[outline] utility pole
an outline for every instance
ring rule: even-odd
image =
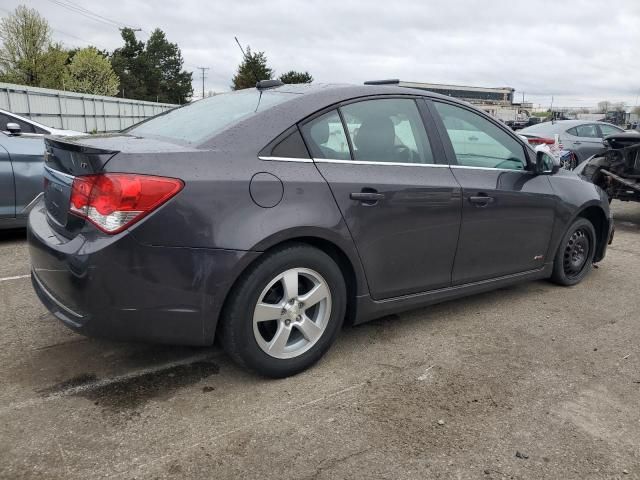
[[[205,72],[210,68],[208,67],[196,67],[201,70],[202,78],[202,97],[204,100],[205,96],[205,77],[206,79]]]

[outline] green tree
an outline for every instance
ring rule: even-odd
[[[192,72],[188,72],[182,69],[183,65],[183,59],[179,47],[174,43],[168,41],[163,31],[155,28],[146,44],[145,58],[148,68],[145,78],[148,100],[155,100],[168,103],[184,103],[193,95],[192,80]]]
[[[135,33],[131,28],[125,28],[120,32],[124,41],[124,46],[114,51],[111,56],[111,64],[114,71],[120,80],[120,91],[122,95],[128,98],[139,99],[147,99],[147,89],[144,80],[145,70],[147,69],[144,55],[145,47],[144,42],[136,40]]]
[[[268,67],[265,52],[259,52],[253,53],[248,46],[247,51],[242,62],[238,67],[238,70],[232,81],[231,89],[235,90],[254,87],[259,80],[268,80],[273,78],[273,70]]]
[[[40,60],[41,72],[39,75],[38,86],[45,88],[60,89],[66,88],[65,79],[67,72],[67,64],[70,62],[71,52],[63,48],[62,44],[52,44],[42,56]]]
[[[303,72],[298,72],[292,70],[288,72],[283,74],[279,78],[279,80],[286,84],[292,84],[309,83],[313,82],[313,78],[307,71]]]
[[[125,28],[122,32],[124,46],[115,50],[111,56],[111,63],[120,80],[121,93],[128,98],[143,100],[182,104],[187,102],[192,95],[192,73],[183,69],[183,59],[179,47],[174,43],[168,41],[163,31],[159,29],[155,29],[146,43],[137,40],[133,30]]]
[[[89,47],[77,51],[68,66],[68,70],[65,81],[67,88],[72,91],[92,94],[113,96],[118,93],[119,85],[119,80],[114,72],[108,59],[103,56],[93,47]]]
[[[0,76],[3,80],[35,86],[39,86],[39,77],[43,70],[41,63],[42,58],[51,42],[51,33],[48,23],[35,9],[31,9],[21,5],[16,8],[14,12],[0,21],[0,39],[2,43],[0,50]]]

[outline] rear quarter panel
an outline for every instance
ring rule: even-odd
[[[313,237],[329,241],[342,250],[350,260],[358,278],[358,286],[366,285],[350,234],[326,182],[313,163],[280,162],[259,160],[255,154],[247,158],[248,153],[213,151],[201,151],[176,154],[132,155],[117,155],[108,162],[105,171],[136,172],[180,178],[185,182],[185,187],[179,194],[153,214],[131,228],[132,235],[140,242],[147,245],[178,247],[203,248],[262,252],[282,242],[303,237]],[[261,207],[251,198],[250,185],[252,177],[259,172],[269,173],[282,181],[282,198],[278,204],[270,208]]]

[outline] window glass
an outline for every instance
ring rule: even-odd
[[[6,128],[7,123],[15,123],[19,125],[21,129],[21,133],[35,133],[35,129],[34,129],[33,125],[22,120],[9,115],[4,114],[0,114],[0,129],[7,132],[7,126]]]
[[[351,104],[341,107],[353,147],[355,160],[382,162],[417,163],[434,163],[433,156],[427,135],[415,102],[410,99],[385,99],[365,101]]]
[[[434,102],[437,111],[442,119],[455,153],[458,165],[477,167],[521,170],[525,169],[527,162],[523,146],[515,139],[502,129],[481,116],[466,109],[439,102]]]
[[[337,111],[333,110],[313,120],[302,127],[302,132],[313,158],[348,160],[350,159],[350,154],[348,142],[340,117]]]
[[[286,158],[309,158],[307,150],[298,129],[297,128],[284,139],[274,146],[270,153],[270,156]]]
[[[601,131],[602,137],[623,132],[623,130],[616,127],[612,125],[603,124],[599,124],[599,127]]]
[[[265,91],[261,92],[257,89],[249,88],[234,92],[217,95],[197,101],[183,107],[177,108],[131,127],[126,131],[134,135],[158,137],[196,144],[200,143],[222,130],[231,124],[268,108],[292,98],[294,94],[272,91]]]
[[[600,136],[595,124],[585,124],[587,125],[582,125],[575,127],[576,132],[575,136],[582,137],[595,138],[599,138]]]

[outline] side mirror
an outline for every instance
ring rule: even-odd
[[[536,173],[541,174],[554,174],[558,172],[561,167],[560,160],[546,152],[541,150],[536,150]]]
[[[20,135],[21,131],[21,128],[19,124],[12,122],[6,124],[6,130],[12,135]]]

